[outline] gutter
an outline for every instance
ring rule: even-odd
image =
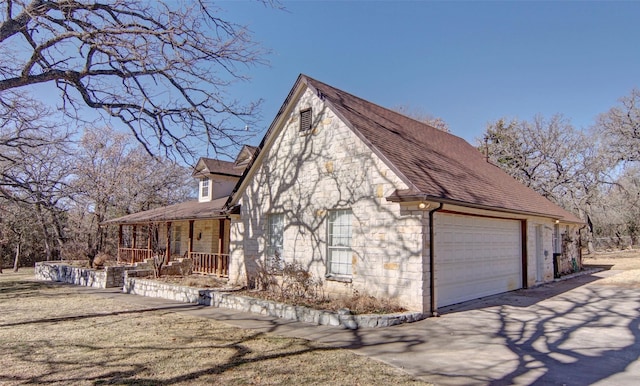
[[[434,216],[435,212],[440,211],[444,205],[441,201],[439,207],[429,211],[429,228],[430,238],[429,242],[430,266],[430,305],[431,315],[435,317],[439,316],[437,310],[436,300],[435,293],[435,252],[434,233],[435,235],[434,226]]]
[[[578,219],[578,221],[570,220],[566,220],[564,215],[559,214],[547,213],[513,209],[482,204],[478,204],[436,196],[432,196],[428,194],[420,193],[414,193],[404,194],[401,192],[397,191],[391,195],[386,197],[387,201],[400,203],[405,202],[427,201],[453,205],[468,208],[484,210],[526,216],[532,216],[550,218],[554,220],[558,220],[566,224],[582,224],[585,222]],[[567,213],[571,215],[568,211]]]

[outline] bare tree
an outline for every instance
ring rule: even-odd
[[[44,248],[41,241],[42,237],[37,219],[33,216],[33,211],[31,207],[25,203],[7,200],[0,195],[0,231],[2,248],[0,250],[0,262],[10,261],[14,271],[24,264],[32,264],[37,260],[41,260],[40,256],[44,253]],[[28,262],[25,258],[29,257]]]
[[[74,199],[68,210],[68,224],[70,240],[66,251],[68,255],[80,255],[92,258],[99,252],[113,253],[116,247],[114,229],[99,226],[102,222],[109,218],[184,201],[192,195],[194,190],[189,171],[173,162],[150,156],[137,144],[131,135],[124,134],[107,127],[87,129],[80,142],[74,160],[75,177],[71,184],[74,194]]]
[[[598,132],[606,141],[607,149],[610,155],[612,155],[616,161],[640,161],[640,89],[633,89],[629,95],[620,99],[619,105],[612,108],[607,112],[599,116],[596,125]]]
[[[216,152],[223,152],[227,146],[236,144],[245,133],[244,126],[252,121],[258,102],[241,102],[225,94],[233,82],[247,79],[243,72],[248,66],[263,63],[264,50],[254,43],[247,29],[217,17],[218,9],[204,0],[189,2],[110,0],[100,2],[85,0],[13,0],[6,2],[0,12],[0,103],[7,105],[15,103],[15,94],[7,91],[32,89],[36,85],[49,84],[57,88],[61,98],[59,107],[74,119],[82,120],[81,106],[85,106],[118,120],[127,127],[148,153],[178,155],[189,161],[194,158],[195,144],[211,145]]]
[[[578,175],[585,172],[585,149],[588,143],[582,133],[574,129],[566,119],[560,115],[555,115],[548,119],[538,115],[531,121],[522,121],[501,119],[494,123],[488,125],[484,139],[485,143],[480,145],[481,149],[488,152],[489,159],[526,185],[531,187],[543,195],[561,204],[566,197],[574,187],[568,188],[570,184],[576,181]]]
[[[602,207],[604,199],[603,187],[613,184],[610,176],[611,168],[607,158],[603,155],[600,143],[592,136],[577,130],[561,115],[555,115],[548,119],[538,115],[531,121],[522,121],[502,119],[488,125],[484,139],[478,143],[479,150],[486,153],[489,160],[526,185],[568,210],[577,214],[589,224],[588,244],[593,236],[594,207],[596,211]]]
[[[40,127],[37,132],[42,138],[36,137],[32,142],[26,141],[18,146],[3,146],[3,155],[5,167],[2,168],[0,177],[0,195],[9,201],[28,205],[32,211],[31,216],[38,220],[39,227],[42,233],[41,241],[45,244],[46,259],[50,260],[55,252],[64,242],[62,218],[63,218],[63,202],[68,196],[67,185],[73,172],[70,164],[69,133],[51,128]]]
[[[50,118],[56,114],[41,103],[24,93],[11,91],[0,94],[9,97],[5,98],[0,97],[0,176],[16,165],[23,162],[22,155],[27,153],[31,150],[48,146],[52,141],[51,134],[56,131],[58,126],[64,126],[64,120],[59,120],[56,125]]]
[[[424,123],[442,131],[447,132],[451,132],[448,124],[443,118],[434,116],[433,114],[423,112],[419,109],[412,108],[408,106],[404,105],[402,106],[398,106],[392,109],[395,111],[418,121]]]

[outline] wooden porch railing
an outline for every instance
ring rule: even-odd
[[[124,248],[120,247],[119,250],[119,262],[125,262],[131,264],[144,261],[152,257],[152,251],[148,249],[132,248]]]
[[[193,273],[212,274],[224,278],[229,277],[229,254],[215,254],[207,253],[193,252],[189,255],[193,260]]]

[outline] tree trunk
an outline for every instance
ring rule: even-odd
[[[37,202],[36,206],[36,210],[39,222],[41,226],[43,234],[43,238],[45,249],[46,261],[50,261],[52,256],[51,247],[49,241],[49,234],[42,210],[41,204]]]
[[[14,259],[13,270],[14,272],[18,272],[19,266],[20,253],[21,241],[21,236],[19,236],[16,246],[16,251]]]
[[[57,244],[58,246],[58,252],[62,252],[65,241],[64,230],[63,232],[64,227],[61,223],[58,214],[57,210],[56,212],[52,213],[53,215],[54,226]],[[58,253],[59,258],[61,259],[60,253]]]

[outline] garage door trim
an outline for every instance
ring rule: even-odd
[[[502,261],[507,263],[507,266],[502,265],[510,276],[503,276],[497,272],[477,276],[478,283],[483,283],[483,276],[492,281],[493,290],[482,285],[479,289],[479,293],[485,293],[504,288],[505,292],[512,288],[512,284],[506,284],[501,277],[511,277],[515,279],[517,277],[516,273],[520,273],[520,282],[516,284],[516,288],[527,288],[527,223],[526,219],[518,218],[486,215],[467,213],[449,210],[442,210],[437,214],[454,215],[458,217],[449,217],[446,222],[440,223],[440,226],[453,226],[453,228],[449,228],[449,232],[443,233],[433,241],[436,246],[436,250],[440,248],[440,253],[436,253],[434,268],[436,276],[441,276],[438,272],[439,264],[444,264],[449,266],[449,279],[445,279],[447,283],[454,283],[460,279],[464,280],[464,275],[474,271],[473,265],[478,263],[479,261],[468,260],[473,258],[473,252],[468,251],[475,250],[473,239],[479,236],[483,240],[489,240],[483,237],[482,229],[488,226],[488,231],[487,235],[494,234],[498,237],[495,241],[502,242],[503,248],[499,250],[506,253],[501,256]],[[472,287],[470,285],[466,291],[463,286],[457,290],[449,285],[449,290],[445,292],[450,296],[444,301],[438,294],[438,288],[436,288],[435,297],[439,306],[447,306],[440,301],[449,302],[456,298],[466,297],[462,295]],[[455,235],[455,227],[459,227],[467,237],[466,248],[464,244],[458,249],[463,255],[456,253],[448,255],[444,254],[439,257],[438,254],[445,253],[457,249]],[[486,242],[479,241],[478,248],[485,251],[484,255],[480,255],[485,262],[487,257],[493,257],[492,253]],[[481,218],[489,220],[507,220],[504,222],[480,222],[476,224],[473,223],[472,217]],[[466,264],[465,259],[470,265],[469,270],[459,270],[454,264]],[[441,260],[446,256],[450,256],[461,257],[457,260]],[[450,245],[438,248],[439,239],[445,243]],[[515,245],[516,236],[520,244],[520,248],[513,248]],[[514,265],[516,257],[520,255],[518,262],[519,266]],[[456,274],[456,268],[462,274],[459,278]],[[439,226],[436,220],[436,234]],[[491,227],[499,232],[497,233],[492,232]],[[436,286],[441,287],[443,291],[442,283]],[[463,230],[468,227],[468,232]],[[443,216],[437,216],[442,220]],[[511,244],[509,240],[515,241]],[[500,254],[494,256],[499,258]],[[480,295],[480,297],[489,295]],[[507,221],[512,222],[510,225]],[[490,282],[484,281],[485,284]],[[462,301],[473,299],[470,298]],[[513,257],[511,260],[509,256]]]

